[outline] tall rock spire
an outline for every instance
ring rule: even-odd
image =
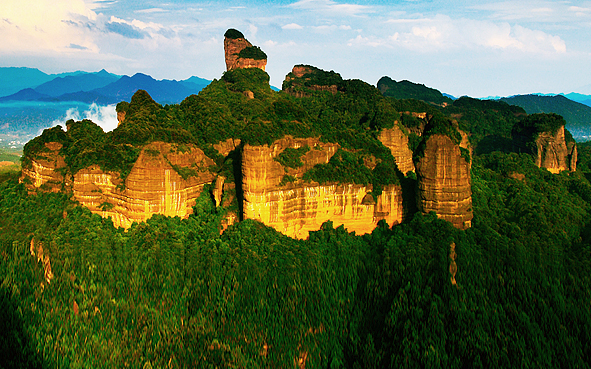
[[[224,45],[226,66],[228,71],[240,68],[258,68],[264,71],[267,63],[267,56],[260,48],[252,45],[244,36],[240,31],[233,29],[228,29],[225,34]]]

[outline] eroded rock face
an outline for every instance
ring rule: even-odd
[[[416,164],[416,170],[418,182],[417,203],[419,210],[426,214],[433,211],[441,218],[450,222],[456,227],[462,229],[470,228],[473,216],[471,190],[470,165],[461,154],[460,146],[455,144],[450,138],[444,135],[436,134],[427,139],[423,157],[419,158]]]
[[[516,152],[527,153],[533,156],[534,161],[538,167],[544,168],[553,173],[558,173],[565,170],[576,171],[577,150],[576,144],[565,128],[566,122],[562,116],[552,113],[539,113],[527,116],[520,120],[513,128],[512,132],[513,144],[513,148]]]
[[[401,188],[397,186],[387,186],[376,200],[368,194],[372,189],[368,186],[352,184],[329,184],[323,185],[313,182],[305,182],[299,178],[314,165],[327,162],[339,148],[338,144],[322,143],[317,138],[295,139],[288,136],[269,146],[255,146],[245,145],[243,151],[242,168],[244,197],[243,206],[243,217],[258,220],[289,236],[297,238],[307,238],[309,231],[318,230],[325,221],[331,220],[335,227],[343,225],[350,231],[362,234],[371,232],[380,220],[384,219],[391,225],[401,223],[403,214]],[[300,158],[304,165],[298,168],[286,168],[274,159],[287,148],[297,148],[308,145],[311,149]],[[296,181],[283,184],[281,182],[285,175],[291,176]]]
[[[59,153],[63,145],[57,142],[49,142],[45,144],[46,152],[37,153],[35,157],[31,159],[31,167],[23,167],[20,182],[24,183],[30,193],[43,186],[44,190],[52,192],[58,192],[62,190],[65,180],[64,176],[60,170],[66,166],[64,159]]]
[[[125,119],[126,113],[125,111],[119,111],[121,112],[117,112],[117,114],[118,126],[123,123]]]
[[[535,142],[536,146],[535,161],[537,166],[541,168],[545,168],[553,173],[558,173],[565,170],[576,170],[576,145],[571,143],[570,151],[567,146],[565,138],[565,132],[564,125],[558,129],[556,133],[546,132],[540,133]],[[574,154],[574,166],[572,162],[573,153]],[[575,168],[571,169],[571,164]]]
[[[568,160],[569,168],[572,171],[576,171],[577,165],[578,155],[577,146],[575,142],[571,142],[567,143]]]
[[[225,37],[224,42],[225,59],[227,70],[228,71],[240,68],[258,68],[264,71],[267,63],[266,59],[257,60],[248,58],[240,58],[239,53],[245,48],[254,46],[244,38],[231,38]]]
[[[288,74],[285,79],[286,83],[287,82],[298,79],[303,77],[307,74],[313,73],[315,71],[307,66],[297,65],[292,68],[292,73],[293,77]],[[319,85],[314,84],[307,86],[310,90],[317,91],[327,91],[334,95],[338,92],[338,85]],[[298,91],[293,88],[289,88],[285,90],[285,91],[295,97],[299,98],[308,96],[309,95],[302,91]],[[306,78],[303,80],[310,80],[310,78]]]
[[[204,155],[203,151],[190,145],[185,152],[177,151],[174,145],[161,142],[153,142],[143,148],[129,175],[124,183],[117,172],[105,172],[95,165],[79,170],[70,181],[64,181],[64,177],[56,170],[65,166],[64,160],[59,154],[60,144],[52,143],[45,144],[52,150],[41,159],[33,160],[32,170],[23,170],[23,180],[28,177],[31,190],[42,189],[54,191],[71,190],[74,198],[93,212],[105,217],[111,217],[115,225],[127,228],[135,221],[141,222],[149,219],[154,213],[185,218],[189,216],[197,198],[201,194],[204,184],[213,182],[215,174],[208,171],[208,167],[214,164],[213,160]],[[179,172],[185,174],[185,179]]]
[[[154,142],[144,147],[126,180],[124,189],[117,187],[123,183],[117,173],[105,173],[96,166],[83,169],[74,175],[73,192],[75,199],[95,213],[112,218],[115,225],[129,228],[134,221],[143,222],[155,214],[185,218],[192,214],[192,209],[205,184],[213,181],[215,175],[206,169],[215,163],[199,149],[191,146],[184,152],[176,151],[173,145],[161,142]],[[177,170],[189,175],[184,179]]]
[[[383,129],[379,134],[378,138],[384,146],[388,147],[396,161],[399,170],[404,174],[410,171],[413,172],[415,171],[413,160],[413,154],[408,145],[408,137],[396,123],[393,128],[387,129]]]

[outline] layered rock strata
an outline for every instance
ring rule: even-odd
[[[387,129],[383,129],[380,133],[378,137],[379,140],[382,144],[390,149],[392,155],[395,159],[399,170],[404,174],[415,171],[413,160],[413,154],[408,145],[408,137],[396,123],[393,128]]]
[[[225,37],[224,42],[225,60],[226,66],[228,71],[240,68],[258,68],[264,71],[267,63],[267,59],[261,59],[243,58],[239,56],[240,52],[245,49],[254,46],[249,41],[242,37],[234,38]]]
[[[73,188],[74,198],[94,212],[104,217],[111,217],[115,225],[127,228],[135,221],[140,222],[145,221],[155,214],[185,218],[192,214],[192,209],[205,184],[212,182],[215,176],[206,169],[215,163],[199,149],[191,146],[184,152],[176,151],[174,146],[164,142],[154,142],[144,147],[127,178],[123,190],[118,186],[122,183],[117,173],[105,173],[95,166],[81,170],[74,175]],[[184,171],[186,179],[181,175]]]
[[[436,134],[427,138],[422,156],[417,160],[416,169],[418,183],[417,204],[420,211],[427,213],[433,211],[441,218],[450,222],[456,227],[462,229],[470,228],[473,216],[471,190],[470,164],[462,155],[459,144],[458,146],[446,135]]]
[[[28,167],[23,166],[20,182],[24,183],[30,193],[41,187],[47,191],[54,192],[58,192],[62,190],[65,178],[61,169],[65,168],[66,164],[63,157],[59,154],[63,144],[56,142],[47,142],[43,151],[36,153],[36,157],[30,158],[32,164]]]
[[[545,168],[553,173],[558,173],[565,170],[576,170],[577,153],[576,146],[572,141],[568,147],[565,138],[565,129],[562,125],[555,133],[549,132],[544,132],[539,134],[535,141],[536,149],[534,156],[536,165],[541,168]]]
[[[154,213],[185,218],[192,214],[192,209],[205,184],[210,183],[214,180],[215,174],[208,171],[208,167],[215,163],[205,155],[201,149],[188,145],[186,152],[177,151],[174,145],[161,142],[154,142],[144,147],[125,181],[121,179],[119,173],[102,171],[97,164],[80,170],[70,180],[66,180],[54,169],[65,166],[62,157],[52,151],[53,161],[49,162],[45,159],[33,159],[32,170],[23,170],[23,177],[30,179],[32,189],[38,188],[44,184],[51,183],[57,188],[61,189],[62,185],[73,192],[73,198],[92,211],[104,217],[111,217],[115,226],[127,228],[134,222],[141,222],[149,219]],[[57,145],[45,144],[57,149]]]
[[[299,65],[297,65],[292,68],[292,72],[285,77],[285,82],[289,82],[295,80],[300,79],[307,75],[311,74],[315,72],[311,67]],[[322,85],[312,84],[306,87],[314,91],[327,91],[334,95],[338,92],[338,85]],[[309,96],[306,92],[297,90],[291,87],[284,90],[288,93],[294,96],[299,98]],[[312,79],[307,77],[302,80],[306,81],[310,81]]]
[[[314,182],[305,182],[299,178],[314,165],[327,163],[339,147],[337,144],[321,143],[318,138],[294,139],[288,136],[270,145],[258,146],[245,145],[243,150],[242,167],[244,201],[243,202],[243,218],[248,219],[256,219],[291,237],[298,238],[308,238],[308,232],[318,230],[325,221],[331,220],[335,227],[343,225],[350,231],[362,234],[371,232],[380,220],[385,219],[390,225],[401,223],[403,214],[401,187],[392,185],[385,187],[381,195],[374,199],[370,193],[372,188],[368,186],[353,184],[321,184]],[[297,148],[308,145],[311,149],[300,158],[304,166],[297,168],[286,168],[274,159],[287,148]],[[291,176],[295,181],[281,185],[284,176]]]

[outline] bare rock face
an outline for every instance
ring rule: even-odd
[[[309,76],[304,78],[304,76],[319,72],[323,73],[325,72],[310,66],[301,65],[297,65],[292,68],[292,72],[287,75],[285,79],[285,82],[295,81],[296,84],[301,84],[296,80],[301,79],[306,82],[312,80]],[[314,91],[327,91],[334,95],[338,92],[338,86],[333,84],[326,85],[310,84],[307,87],[307,88]],[[299,91],[292,87],[288,87],[285,91],[290,94],[294,96],[299,98],[309,96],[303,91]]]
[[[471,193],[470,163],[461,155],[460,146],[455,144],[447,135],[436,134],[427,138],[423,156],[417,161],[416,170],[418,182],[418,209],[424,213],[434,212],[441,218],[451,222],[456,228],[465,229],[470,227],[473,216]]]
[[[119,111],[121,112],[117,112],[117,114],[118,126],[123,123],[125,119],[126,113],[125,111]]]
[[[569,169],[572,171],[576,171],[578,156],[577,146],[575,142],[568,142],[567,145],[568,161]]]
[[[205,184],[213,181],[215,174],[208,171],[208,167],[214,164],[213,160],[207,157],[201,149],[188,145],[188,149],[183,152],[177,150],[174,145],[161,142],[154,142],[144,146],[137,160],[124,182],[116,172],[104,172],[97,164],[80,170],[69,180],[65,180],[63,175],[57,169],[65,167],[64,159],[58,154],[62,144],[52,142],[45,145],[51,150],[32,160],[32,168],[23,170],[21,181],[25,182],[31,190],[59,191],[63,189],[72,191],[74,198],[93,212],[105,217],[111,217],[115,225],[127,228],[135,221],[139,222],[147,220],[154,214],[160,214],[185,218],[192,214],[192,209]]]
[[[135,221],[140,222],[145,221],[155,214],[185,218],[192,214],[192,209],[205,184],[213,181],[215,175],[207,171],[207,167],[215,163],[199,149],[191,146],[184,152],[177,151],[173,145],[161,142],[154,142],[144,147],[126,180],[124,188],[119,187],[122,183],[118,173],[104,173],[96,165],[81,170],[74,175],[73,188],[74,198],[93,212],[105,217],[111,217],[115,225],[127,228]]]
[[[399,170],[404,174],[415,171],[413,160],[413,154],[408,145],[408,137],[396,123],[393,128],[383,129],[379,134],[378,138],[384,146],[388,147],[396,161]]]
[[[25,184],[30,193],[41,187],[46,191],[51,192],[57,192],[61,191],[65,181],[64,176],[60,170],[66,166],[64,159],[59,153],[63,145],[57,142],[49,142],[45,144],[46,150],[37,154],[34,158],[30,158],[32,165],[23,167],[20,182]]]
[[[340,147],[336,144],[323,143],[317,138],[296,139],[288,136],[269,145],[259,146],[244,145],[242,167],[244,200],[243,205],[243,219],[256,219],[291,237],[298,238],[308,238],[308,232],[318,230],[325,221],[331,220],[334,226],[344,225],[348,230],[363,234],[371,232],[380,220],[385,219],[390,225],[402,222],[403,213],[401,187],[392,185],[384,188],[381,195],[375,199],[369,193],[373,189],[367,186],[347,183],[321,185],[315,182],[305,182],[299,178],[314,165],[327,163]],[[287,148],[297,148],[307,146],[311,149],[300,157],[303,165],[297,168],[287,168],[273,159]],[[286,175],[292,178],[292,182],[282,183]]]
[[[544,168],[553,173],[558,173],[565,170],[575,171],[577,158],[578,155],[576,145],[570,134],[565,128],[566,123],[563,117],[559,115],[551,113],[540,113],[528,115],[524,118],[513,127],[512,134],[514,150],[518,152],[527,153],[533,156],[535,162],[538,167]]]
[[[222,141],[217,144],[213,145],[214,149],[216,149],[222,156],[226,157],[230,152],[234,150],[240,145],[241,141],[242,140],[238,139],[229,138],[225,141]]]
[[[264,71],[266,66],[267,61],[266,57],[263,59],[245,58],[239,56],[240,52],[247,48],[252,48],[253,46],[239,31],[231,29],[226,32],[224,42],[225,59],[227,70],[228,71],[240,68],[258,68]]]
[[[539,135],[536,140],[536,152],[535,161],[537,166],[541,168],[545,168],[553,173],[558,173],[565,170],[576,170],[576,158],[575,160],[574,169],[571,169],[571,160],[569,160],[572,154],[569,155],[569,151],[576,154],[576,145],[571,145],[571,151],[567,147],[565,137],[565,131],[564,126],[561,126],[554,135],[552,132],[544,132]]]

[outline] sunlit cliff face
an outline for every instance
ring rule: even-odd
[[[460,146],[454,144],[450,138],[444,135],[433,135],[427,139],[423,157],[419,158],[416,169],[417,173],[418,187],[417,200],[419,210],[426,214],[433,211],[441,218],[449,221],[456,227],[462,229],[469,228],[473,217],[471,191],[470,163],[461,155]]]
[[[243,207],[244,218],[256,219],[291,237],[298,238],[308,238],[308,232],[318,230],[324,221],[332,221],[335,227],[343,225],[350,231],[354,231],[358,234],[364,234],[372,231],[380,220],[386,220],[390,225],[400,223],[403,217],[402,194],[400,186],[387,186],[377,198],[373,198],[371,187],[349,183],[320,184],[315,182],[304,182],[301,178],[304,173],[315,165],[327,163],[339,147],[337,144],[323,143],[317,138],[297,139],[286,137],[268,146],[254,146],[246,145],[243,150],[242,169],[244,198]],[[303,166],[299,168],[286,168],[273,159],[287,148],[296,148],[308,145],[311,149],[301,158]],[[293,177],[295,181],[283,184],[282,180],[285,175]]]

